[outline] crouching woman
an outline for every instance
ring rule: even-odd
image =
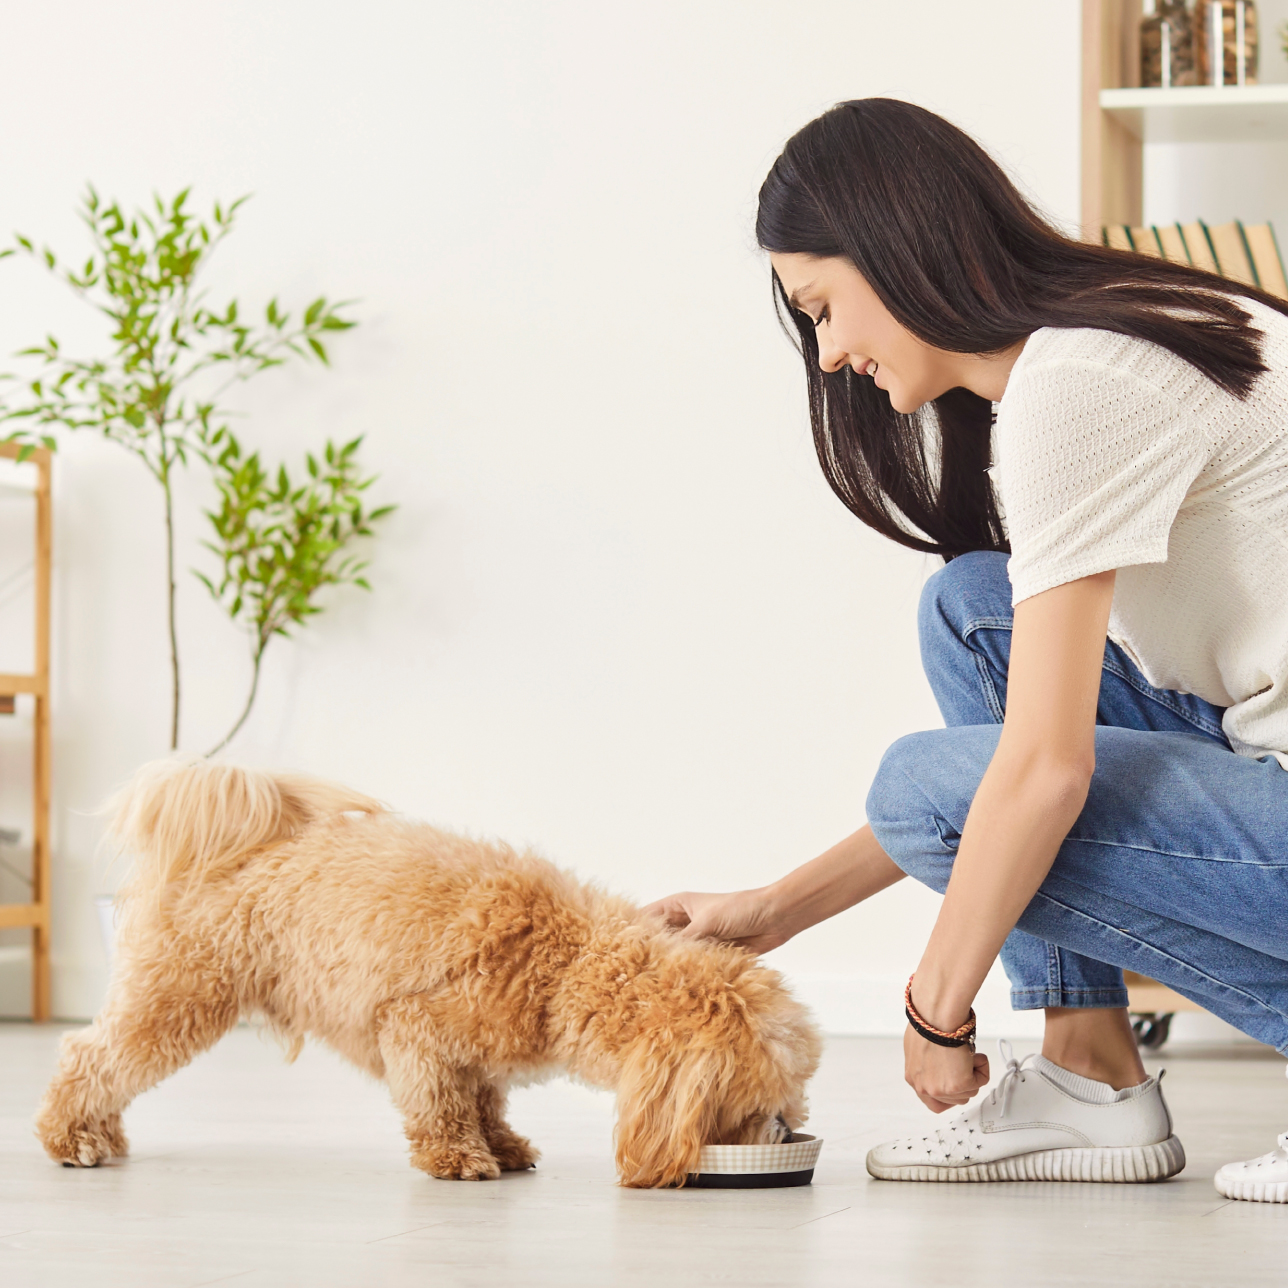
[[[866,826],[769,887],[726,895],[679,893],[654,906],[684,934],[731,940],[763,952],[910,875],[944,894],[940,915],[907,991],[906,1080],[933,1111],[961,1110],[989,1082],[988,1060],[974,1051],[974,997],[999,953],[1018,1009],[1045,1009],[1044,1048],[928,1141],[893,1141],[870,1152],[868,1170],[881,1179],[1155,1180],[1185,1164],[1158,1082],[1145,1076],[1127,1019],[1124,967],[1160,980],[1258,1040],[1288,1054],[1288,429],[1288,305],[1255,289],[1187,267],[1070,240],[1045,223],[977,144],[943,119],[909,104],[877,99],[841,103],[789,141],[761,189],[757,229],[781,311],[799,334],[817,452],[830,485],[859,519],[894,540],[947,561],[926,583],[918,616],[923,663],[947,728],[904,737],[887,752],[868,797]],[[1228,1197],[1288,1202],[1288,1149],[1220,1169],[1216,1186]]]

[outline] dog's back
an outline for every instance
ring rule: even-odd
[[[370,798],[318,781],[202,762],[164,762],[140,772],[115,803],[112,832],[136,857],[122,929],[122,960],[149,956],[163,945],[171,957],[193,956],[193,970],[216,970],[235,988],[239,1010],[260,1012],[292,1041],[312,1032],[376,1074],[381,1072],[376,1033],[379,1008],[391,999],[446,988],[493,1004],[471,1008],[471,1014],[512,1017],[490,1043],[522,1064],[543,1045],[538,1029],[550,985],[584,947],[593,915],[623,923],[634,918],[631,906],[587,890],[545,861],[502,845],[471,840],[394,816]],[[519,994],[529,1005],[508,1005]]]

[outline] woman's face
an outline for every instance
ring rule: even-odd
[[[946,353],[924,343],[895,320],[868,283],[849,261],[841,258],[819,258],[799,253],[772,253],[770,261],[793,306],[808,315],[815,322],[820,366],[826,372],[834,372],[846,364],[887,392],[893,409],[907,414],[963,383],[960,370],[962,355]]]

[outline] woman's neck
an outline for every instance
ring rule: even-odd
[[[961,354],[952,356],[958,385],[991,402],[1000,402],[1004,394],[1013,368],[1027,342],[1027,337],[1001,353],[990,355]]]

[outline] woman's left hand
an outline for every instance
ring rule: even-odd
[[[905,1079],[924,1104],[936,1114],[963,1105],[976,1095],[989,1081],[989,1062],[985,1055],[973,1052],[969,1046],[945,1047],[926,1041],[909,1025],[904,1036]]]

